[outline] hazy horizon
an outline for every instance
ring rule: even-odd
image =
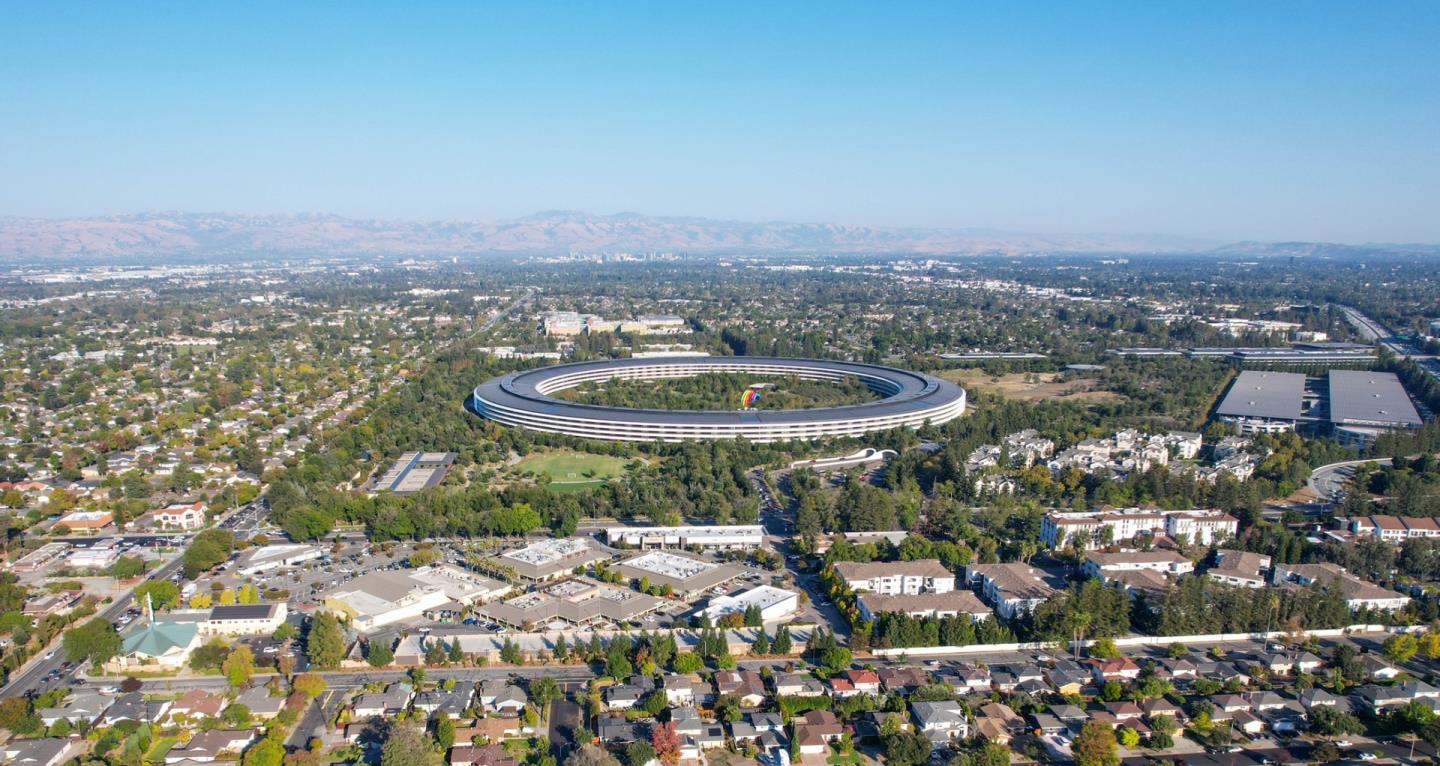
[[[1166,6],[896,7],[846,3],[811,7],[542,6],[425,4],[407,7],[263,4],[241,7],[70,5],[16,6],[0,33],[8,58],[0,83],[8,119],[0,123],[0,216],[69,219],[165,211],[254,215],[323,214],[394,221],[507,220],[555,210],[735,221],[1080,235],[1137,234],[1212,242],[1440,243],[1440,147],[1427,128],[1440,123],[1440,6],[1426,3]]]

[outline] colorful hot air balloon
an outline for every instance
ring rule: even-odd
[[[747,389],[742,395],[742,407],[746,409],[753,408],[759,400],[761,396],[760,392],[755,389]]]

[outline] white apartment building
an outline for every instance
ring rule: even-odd
[[[882,595],[910,595],[922,593],[948,593],[955,589],[955,574],[936,559],[929,560],[886,562],[839,562],[834,565],[836,571],[853,591],[874,593]]]
[[[1207,545],[1235,535],[1238,530],[1238,520],[1220,510],[1189,510],[1167,511],[1132,508],[1128,509],[1108,509],[1096,512],[1074,513],[1050,512],[1042,520],[1041,539],[1050,548],[1059,548],[1074,543],[1086,549],[1101,547],[1108,542],[1122,542],[1143,535],[1166,534],[1173,538],[1183,535],[1192,543]]]

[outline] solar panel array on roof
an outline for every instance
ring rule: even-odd
[[[242,620],[263,619],[269,616],[274,608],[274,604],[248,604],[244,605],[225,605],[213,607],[210,616],[210,620]]]
[[[1299,420],[1302,415],[1304,391],[1306,376],[1298,373],[1262,371],[1244,371],[1239,374],[1217,409],[1217,414],[1228,416],[1262,418],[1277,420]]]
[[[1394,373],[1350,370],[1332,370],[1329,375],[1330,422],[1337,425],[1381,425],[1418,427],[1423,423],[1398,377]]]

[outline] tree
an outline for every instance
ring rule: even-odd
[[[1173,642],[1167,646],[1167,656],[1172,659],[1178,659],[1186,657],[1189,653],[1189,649],[1185,644],[1178,642]]]
[[[438,762],[426,736],[414,725],[403,722],[397,722],[391,727],[389,736],[384,742],[381,752],[380,766],[433,766]]]
[[[668,721],[651,726],[651,745],[656,755],[663,763],[672,764],[677,763],[679,756],[679,746],[680,742],[673,721]]]
[[[1075,737],[1072,748],[1077,766],[1118,766],[1120,761],[1115,733],[1109,725],[1097,720],[1089,720],[1083,725],[1079,734]]]
[[[792,650],[792,639],[789,631],[788,626],[781,626],[777,631],[774,641],[772,643],[772,652],[777,655],[788,655]]]
[[[28,733],[36,730],[43,724],[40,720],[32,711],[28,700],[23,697],[16,696],[0,701],[0,729],[21,733]]]
[[[625,766],[644,766],[656,758],[655,748],[649,743],[642,740],[638,740],[627,745],[625,752]]]
[[[222,664],[222,671],[231,687],[239,687],[248,682],[254,671],[254,654],[249,645],[241,643],[237,645],[229,654]]]
[[[1413,657],[1419,650],[1419,642],[1413,635],[1406,633],[1401,633],[1390,636],[1382,645],[1382,652],[1385,657],[1395,663],[1404,663]]]
[[[345,650],[344,639],[339,623],[335,616],[328,612],[321,612],[313,618],[306,643],[306,652],[312,666],[318,670],[335,670],[343,658]]]
[[[915,732],[898,731],[884,738],[883,744],[888,764],[892,766],[919,766],[927,761],[931,750],[931,744],[929,738],[922,734]]]
[[[318,696],[327,688],[327,683],[324,677],[316,673],[304,673],[295,677],[292,682],[292,689],[306,697],[312,699]]]
[[[1317,705],[1309,710],[1306,716],[1309,723],[1309,730],[1313,733],[1326,736],[1336,736],[1363,733],[1364,727],[1361,721],[1351,713],[1342,711],[1334,707]]]
[[[763,656],[769,653],[771,647],[769,637],[763,628],[758,631],[751,648],[751,654],[758,656]]]
[[[142,557],[134,556],[124,556],[117,560],[112,567],[111,572],[112,577],[122,580],[129,579],[137,577],[145,571],[145,563]]]
[[[1092,657],[1111,659],[1118,658],[1122,656],[1113,638],[1105,637],[1096,640],[1090,648],[1090,653]]]
[[[68,661],[75,662],[88,661],[97,665],[102,664],[118,654],[122,645],[122,641],[117,630],[109,620],[95,618],[79,627],[71,629],[65,633],[62,642],[62,647]]]
[[[286,752],[283,741],[266,737],[246,751],[243,760],[243,766],[281,766]]]
[[[556,639],[552,653],[553,657],[558,661],[563,663],[568,661],[570,650],[564,634],[562,632]]]
[[[675,673],[686,674],[693,673],[698,671],[705,666],[703,660],[696,652],[685,652],[675,656],[673,665]]]
[[[518,665],[523,663],[523,659],[518,644],[511,639],[507,637],[504,642],[501,649],[500,656],[502,661],[511,664]]]
[[[1134,729],[1128,726],[1122,726],[1117,730],[1116,738],[1121,746],[1132,747],[1138,745],[1140,738],[1138,732]]]
[[[447,751],[455,744],[456,730],[455,723],[446,712],[440,711],[436,714],[435,727],[435,741],[442,751]]]
[[[549,676],[542,676],[532,679],[529,685],[529,696],[540,712],[541,718],[547,718],[550,704],[561,697],[558,684],[554,678]]]
[[[369,664],[374,667],[385,667],[392,663],[394,658],[393,650],[388,640],[380,640],[367,643],[366,652],[366,659]]]
[[[147,603],[147,596],[151,606],[155,609],[170,609],[180,604],[180,591],[178,586],[170,580],[155,580],[143,583],[135,588],[133,592],[136,603],[143,605]]]
[[[587,743],[573,749],[563,762],[563,766],[620,766],[617,760],[603,749],[595,745]]]

